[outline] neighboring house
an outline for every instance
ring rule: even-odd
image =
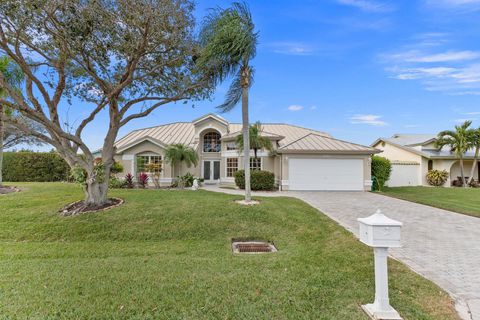
[[[428,171],[434,169],[441,170],[445,170],[450,174],[445,186],[451,186],[452,182],[460,177],[460,167],[458,159],[448,146],[441,148],[435,147],[436,135],[432,134],[396,134],[389,138],[379,138],[370,146],[383,151],[380,155],[389,159],[392,164],[392,173],[387,185],[392,187],[401,186],[409,186],[428,185],[426,178]],[[464,174],[468,178],[472,167],[474,155],[474,151],[470,151],[465,154],[464,169]],[[474,179],[480,180],[480,176],[477,167],[474,174]]]
[[[189,172],[198,177],[205,179],[205,183],[214,183],[234,185],[234,173],[243,167],[243,154],[237,150],[235,142],[242,129],[241,124],[231,123],[218,115],[209,114],[190,122],[182,122],[162,125],[133,131],[116,142],[117,149],[115,159],[123,164],[125,173],[129,172],[136,176],[143,171],[142,164],[153,162],[161,162],[163,168],[160,179],[161,185],[169,185],[175,177]],[[275,150],[270,152],[264,150],[258,151],[258,159],[253,159],[253,150],[251,154],[250,166],[252,170],[266,170],[274,173],[277,184],[283,190],[369,190],[371,185],[370,166],[371,155],[380,152],[373,148],[335,139],[326,133],[287,124],[267,124],[262,124],[262,134],[271,139]],[[198,151],[199,163],[197,167],[188,168],[184,165],[173,166],[164,162],[164,153],[169,144],[183,143]]]

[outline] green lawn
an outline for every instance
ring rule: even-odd
[[[372,250],[359,242],[349,233],[313,208],[298,200],[289,198],[264,198],[259,206],[245,207],[233,203],[240,197],[201,191],[119,190],[110,193],[126,200],[123,206],[105,212],[72,217],[59,217],[55,210],[66,204],[82,197],[79,186],[57,183],[19,184],[25,191],[0,197],[0,319],[326,319],[367,319],[359,305],[373,301],[374,291]],[[457,319],[451,299],[439,288],[395,261],[390,261],[391,302],[406,319]],[[280,252],[264,255],[233,256],[230,249],[231,237],[250,237],[274,240]]]
[[[476,217],[480,217],[480,189],[449,188],[433,187],[396,187],[394,188],[385,188],[382,192],[386,195],[414,202],[428,205]]]

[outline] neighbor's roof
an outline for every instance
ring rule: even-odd
[[[323,153],[321,152],[330,153],[352,153],[371,154],[378,153],[381,151],[374,148],[361,145],[340,140],[327,136],[319,135],[314,133],[310,133],[278,149],[278,152],[282,153],[289,152],[306,152]]]
[[[432,142],[436,139],[436,135],[434,134],[396,134],[389,138],[383,139],[386,141],[393,142],[400,145],[406,146],[421,145]]]
[[[393,145],[410,152],[423,156],[427,158],[450,159],[457,159],[456,155],[452,152],[448,146],[444,146],[441,150],[431,149],[424,149],[420,147],[431,143],[436,141],[437,135],[433,134],[396,134],[389,138],[380,138],[370,145],[374,146],[382,141],[387,142]],[[474,158],[474,150],[469,150],[464,157],[467,158]]]

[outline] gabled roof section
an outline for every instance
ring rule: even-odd
[[[260,130],[260,136],[269,138],[272,140],[276,140],[276,141],[284,139],[286,137],[273,133],[267,132],[262,130],[261,132]],[[233,139],[237,137],[243,133],[242,131],[236,131],[236,132],[225,135],[220,139],[225,140],[229,140]]]
[[[348,142],[313,133],[310,133],[278,149],[279,153],[293,152],[330,153],[341,153],[350,154],[354,153],[365,154],[373,154],[381,152],[380,150],[370,147]]]
[[[164,144],[160,141],[154,138],[149,136],[144,136],[146,137],[140,137],[139,139],[132,141],[127,144],[122,145],[119,149],[117,146],[117,152],[121,153],[122,152],[134,146],[146,141],[150,142],[159,147],[165,149],[167,148],[167,145]]]
[[[434,134],[395,134],[390,138],[388,138],[385,140],[393,142],[400,145],[407,146],[415,146],[428,144],[436,140],[436,135]]]
[[[227,126],[229,125],[229,123],[226,119],[216,114],[210,113],[198,118],[193,120],[192,123],[194,125],[208,119],[213,119]]]

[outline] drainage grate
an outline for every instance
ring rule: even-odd
[[[233,253],[266,253],[277,252],[277,250],[274,244],[270,242],[260,241],[236,241],[232,242],[232,249]]]

